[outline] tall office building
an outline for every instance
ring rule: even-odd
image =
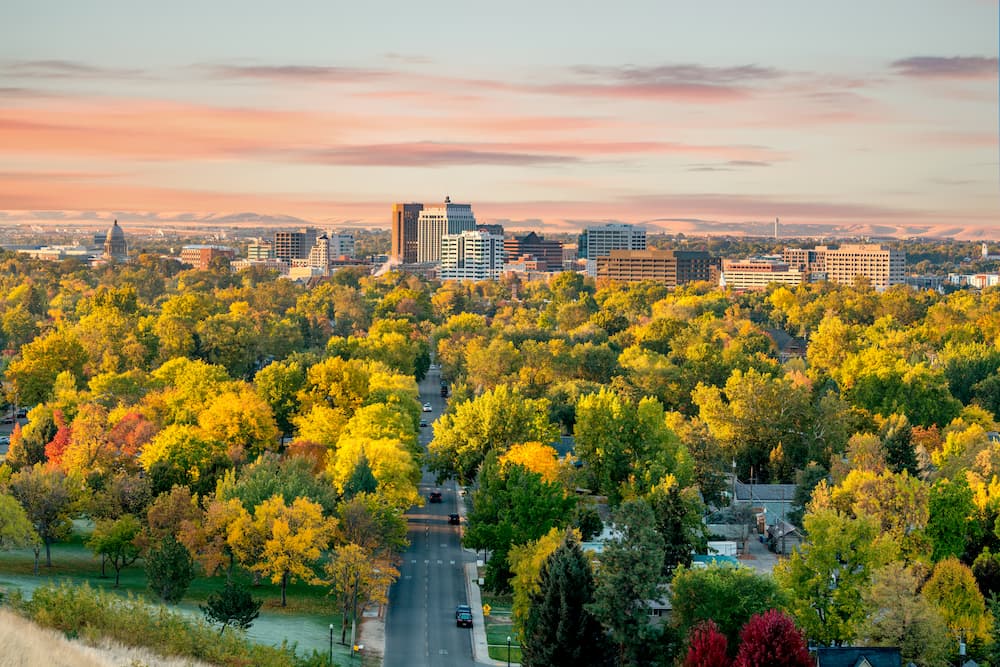
[[[310,251],[316,242],[318,231],[313,228],[304,228],[298,231],[280,231],[275,233],[274,242],[274,252],[276,257],[290,263],[296,259],[308,259]]]
[[[470,204],[454,204],[447,196],[443,204],[424,208],[419,212],[417,234],[418,244],[416,261],[420,263],[427,262],[439,262],[441,255],[441,247],[442,237],[447,234],[459,234],[464,231],[472,231],[476,229],[476,222]]]
[[[868,279],[872,287],[878,290],[882,290],[892,285],[905,283],[905,252],[885,245],[877,244],[846,244],[837,249],[825,249],[825,271],[828,281],[852,286],[859,275]]]
[[[446,234],[442,236],[439,277],[443,280],[498,280],[503,269],[503,245],[504,241],[502,236],[479,231],[464,231],[457,234]]]
[[[708,253],[703,251],[643,250],[613,250],[606,256],[596,258],[597,278],[615,281],[630,282],[649,280],[672,286],[698,281],[707,281],[711,279],[713,262]]]
[[[329,238],[325,233],[321,233],[313,246],[310,250],[307,260],[307,266],[321,270],[325,274],[329,271],[331,254]]]
[[[722,260],[722,269],[720,285],[737,291],[750,290],[762,290],[772,283],[795,286],[807,282],[809,274],[798,268],[793,268],[779,258],[767,256],[733,260],[726,259]]]
[[[391,245],[390,259],[395,262],[410,264],[416,263],[417,259],[418,237],[418,218],[424,204],[416,203],[397,203],[392,206]]]
[[[784,248],[782,252],[782,259],[792,268],[798,269],[806,273],[825,273],[825,258],[828,248],[825,246],[817,246],[813,249],[793,248]]]
[[[275,258],[274,247],[271,242],[259,239],[248,244],[247,251],[247,259],[253,261],[264,261]]]

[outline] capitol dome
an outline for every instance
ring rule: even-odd
[[[127,248],[127,244],[123,230],[118,224],[116,219],[113,225],[107,233],[104,245],[104,257],[120,261],[127,260],[128,256]]]

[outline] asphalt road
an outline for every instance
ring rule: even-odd
[[[383,665],[387,667],[446,667],[474,665],[470,629],[455,626],[455,606],[468,603],[462,565],[473,557],[461,550],[458,526],[448,525],[448,514],[457,513],[459,499],[454,481],[437,487],[433,476],[425,472],[421,485],[421,493],[426,498],[432,490],[441,490],[442,502],[411,509],[408,514],[410,548],[403,554],[399,578],[390,591],[386,625],[386,644]],[[422,414],[431,424],[440,415],[445,401],[440,396],[440,377],[437,370],[431,370],[420,386],[421,401],[430,403],[434,411]],[[420,441],[425,446],[431,440],[432,427],[421,428]]]

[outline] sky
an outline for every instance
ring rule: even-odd
[[[387,226],[393,201],[470,202],[478,219],[514,228],[568,231],[594,221],[624,221],[684,232],[703,222],[770,221],[900,229],[933,228],[961,237],[1000,236],[1000,164],[998,160],[998,9],[996,0],[680,1],[508,0],[504,2],[257,1],[5,0],[0,4],[0,224],[22,221],[299,219],[327,226]]]

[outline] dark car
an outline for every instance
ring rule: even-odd
[[[428,421],[424,419],[421,419],[419,423],[420,428],[425,428],[429,426]]]
[[[456,619],[459,618],[460,614],[464,613],[471,614],[471,607],[465,604],[457,605],[455,615]]]
[[[448,523],[452,525],[460,525],[460,519],[459,514],[449,514],[448,519]]]
[[[472,619],[471,613],[467,612],[460,612],[457,616],[456,625],[459,627],[464,627],[471,628],[473,624]]]
[[[442,493],[439,491],[432,491],[429,495],[429,503],[442,503]]]

